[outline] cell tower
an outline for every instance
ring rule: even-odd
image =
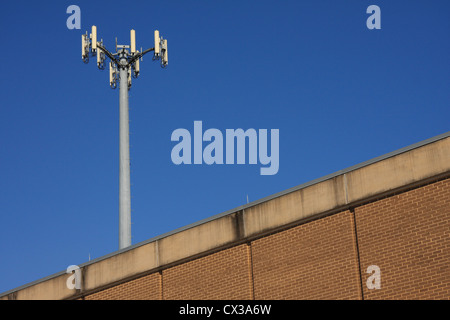
[[[154,47],[140,52],[136,48],[136,43],[135,30],[130,30],[130,45],[117,45],[117,37],[116,40],[116,53],[109,52],[103,45],[103,39],[97,42],[97,27],[93,25],[89,36],[88,33],[82,35],[82,59],[84,63],[89,63],[89,56],[97,56],[97,65],[100,70],[104,70],[106,58],[110,58],[109,69],[109,79],[111,88],[116,89],[119,81],[120,95],[119,99],[120,105],[120,116],[119,127],[120,135],[119,192],[119,249],[125,248],[131,245],[131,205],[130,182],[130,163],[129,140],[129,111],[128,92],[131,87],[131,78],[138,78],[140,71],[139,64],[145,54],[153,51],[153,60],[161,60],[161,67],[165,68],[168,64],[168,53],[167,40],[160,37],[158,29],[154,31]]]

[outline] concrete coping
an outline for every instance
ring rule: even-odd
[[[62,271],[0,294],[0,299],[68,299],[81,294],[93,292],[110,285],[153,270],[157,270],[216,249],[251,239],[288,225],[335,210],[341,210],[378,195],[385,194],[440,175],[448,176],[450,172],[450,131],[445,133],[323,177],[202,220],[79,265],[83,282],[82,289],[77,291],[68,289],[65,283],[70,275]]]

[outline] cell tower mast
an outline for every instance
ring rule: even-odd
[[[158,29],[154,31],[154,47],[140,52],[136,48],[136,43],[135,30],[130,30],[130,45],[118,45],[116,40],[116,53],[109,52],[103,45],[103,40],[97,42],[97,27],[93,25],[89,36],[88,33],[82,35],[82,59],[84,63],[89,63],[89,56],[97,56],[97,65],[100,70],[104,70],[106,58],[110,59],[109,66],[110,84],[111,88],[116,89],[119,81],[119,119],[119,151],[120,155],[119,168],[119,249],[125,248],[131,245],[131,203],[130,180],[130,162],[129,139],[129,105],[128,92],[131,88],[131,78],[138,78],[140,70],[140,61],[145,54],[153,51],[153,60],[160,60],[163,68],[168,65],[168,57],[167,40],[160,37]]]

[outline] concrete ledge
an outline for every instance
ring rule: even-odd
[[[406,185],[437,175],[444,172],[450,171],[450,137],[436,142],[390,158],[370,165],[351,172],[347,173],[347,177],[348,199],[349,203],[354,202],[367,197]]]
[[[351,205],[357,202],[387,191],[392,190],[450,171],[450,137],[415,149],[340,175],[279,197],[245,209],[244,214],[246,237],[248,237],[321,213]]]
[[[246,209],[244,212],[245,237],[250,237],[263,232],[300,220],[315,214],[330,210],[346,204],[346,200],[344,180],[344,176],[338,176],[319,183],[293,192]]]
[[[190,229],[185,230],[162,239],[158,241],[159,253],[159,260],[161,266],[192,256],[205,251],[231,243],[240,239],[236,228],[237,222],[235,213],[209,222]]]
[[[157,244],[153,242],[122,253],[83,267],[82,271],[84,278],[83,290],[92,290],[135,275],[155,268],[158,266],[157,259]]]
[[[80,265],[83,277],[82,293],[67,289],[66,282],[69,275],[63,272],[4,293],[0,295],[0,299],[69,299],[86,292],[92,292],[113,284],[150,272],[155,271],[222,247],[249,240],[287,225],[334,210],[344,210],[353,204],[357,204],[371,197],[404,187],[440,175],[450,173],[450,132],[438,138],[413,147],[337,173],[284,192],[238,208],[175,231]]]
[[[64,273],[64,274],[55,277],[47,280],[25,288],[16,292],[16,295],[15,299],[20,300],[60,300],[69,298],[74,295],[75,290],[68,289],[66,284],[67,280],[70,275]]]

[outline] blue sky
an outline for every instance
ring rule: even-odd
[[[129,29],[136,29],[137,47],[153,48],[153,32],[156,28],[169,42],[169,66],[164,70],[147,55],[141,65],[141,75],[133,84],[130,94],[132,233],[134,244],[244,204],[270,195],[429,138],[449,131],[450,74],[449,1],[319,0],[283,1],[135,1],[75,1],[5,2],[0,13],[2,56],[0,142],[0,293],[66,269],[71,264],[79,264],[118,250],[118,119],[119,91],[109,89],[108,71],[97,70],[94,57],[86,66],[81,60],[80,36],[94,24],[108,49],[113,50],[116,36],[119,44],[129,44]],[[260,165],[174,165],[171,160],[171,133],[178,128],[185,128],[192,132],[195,120],[203,121],[203,129],[280,129],[280,167],[277,175],[263,176],[259,174]],[[373,3],[381,8],[381,30],[368,30],[366,8]],[[68,30],[66,8],[72,4],[81,7],[81,30]]]

